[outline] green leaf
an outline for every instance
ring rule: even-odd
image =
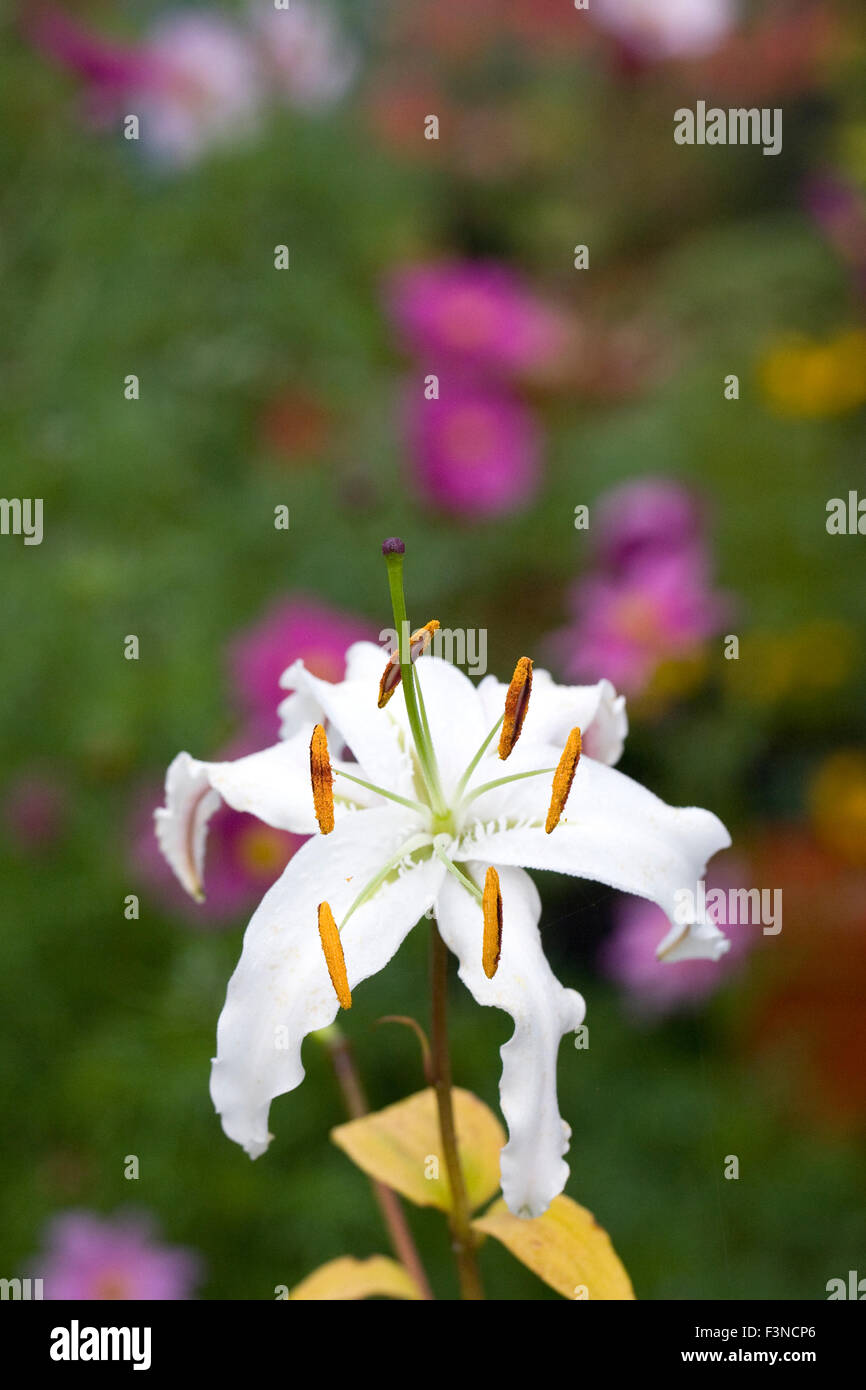
[[[417,1205],[436,1207],[447,1212],[452,1206],[439,1129],[435,1091],[430,1087],[380,1111],[339,1126],[330,1132],[333,1140],[365,1173],[389,1186]],[[459,1151],[470,1208],[474,1210],[493,1196],[500,1186],[499,1154],[506,1137],[498,1118],[472,1093],[455,1087],[452,1092]]]
[[[475,1229],[500,1241],[513,1255],[566,1299],[631,1300],[635,1297],[627,1272],[613,1248],[609,1237],[590,1212],[562,1194],[554,1199],[546,1213],[538,1218],[523,1220],[513,1215],[501,1199],[472,1224]]]

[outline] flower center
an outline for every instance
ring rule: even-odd
[[[434,837],[441,834],[445,834],[451,837],[455,837],[457,833],[457,828],[454,811],[451,808],[442,813],[434,813],[432,817],[431,833]]]
[[[444,794],[416,664],[439,625],[435,620],[413,633],[408,622],[402,577],[404,543],[395,538],[384,543],[398,649],[389,660],[379,686],[378,706],[382,710],[401,683],[417,762],[424,787],[417,801],[375,785],[340,767],[338,775],[417,812],[425,826],[409,836],[396,853],[362,889],[338,925],[326,900],[319,904],[319,933],[331,981],[342,1008],[351,1008],[351,996],[339,933],[358,908],[370,900],[388,879],[400,873],[403,867],[435,854],[450,873],[480,903],[483,920],[482,964],[489,979],[498,969],[502,940],[502,898],[496,868],[488,868],[483,890],[449,854],[462,829],[470,802],[495,788],[525,778],[555,773],[545,829],[548,834],[557,827],[568,797],[581,750],[581,730],[573,728],[557,768],[538,768],[501,777],[466,791],[471,778],[500,728],[499,760],[507,760],[520,736],[529,703],[532,683],[532,661],[525,656],[519,660],[507,692],[504,711],[471,759],[448,801]],[[310,745],[310,770],[316,816],[323,835],[334,830],[333,776],[324,725],[316,725]]]

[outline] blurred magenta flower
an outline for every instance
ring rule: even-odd
[[[489,262],[444,262],[404,267],[393,274],[386,288],[387,307],[404,345],[434,372],[444,363],[451,362],[492,374],[524,374],[544,369],[564,352],[571,336],[565,316],[542,303],[509,267]]]
[[[131,824],[131,856],[134,872],[168,914],[181,917],[189,923],[206,929],[231,926],[257,903],[262,895],[278,878],[305,838],[265,825],[253,817],[226,806],[219,806],[209,823],[210,837],[208,851],[209,892],[206,902],[197,903],[181,890],[155,844],[153,829],[153,813],[162,804],[163,794],[161,787],[153,787],[136,799]],[[250,751],[250,743],[234,744],[228,755],[237,756]]]
[[[2,820],[9,839],[19,848],[28,851],[39,851],[56,841],[62,831],[67,807],[66,791],[59,782],[41,772],[32,772],[17,778],[4,789],[2,800]]]
[[[615,36],[628,51],[638,57],[651,60],[687,57],[708,53],[723,41],[736,23],[737,7],[733,0],[593,0],[589,11],[596,23]]]
[[[443,511],[473,517],[500,515],[520,508],[534,495],[540,479],[540,435],[531,413],[518,397],[494,384],[460,384],[448,378],[442,378],[440,400],[426,400],[416,387],[408,408],[408,435],[417,484],[425,497]]]
[[[615,686],[634,696],[644,691],[662,662],[685,660],[695,655],[705,640],[719,632],[729,612],[729,601],[710,587],[702,557],[695,549],[679,555],[657,555],[619,575],[590,574],[576,583],[570,594],[573,622],[549,639],[560,670],[568,680],[595,679],[602,670]]]
[[[130,113],[139,117],[141,150],[158,162],[181,166],[192,163],[214,145],[236,143],[256,128],[262,100],[263,85],[253,44],[244,31],[229,20],[203,10],[183,9],[167,12],[144,39],[134,44],[114,44],[66,15],[58,5],[40,5],[24,21],[24,31],[37,49],[79,75],[87,85],[86,108],[91,118],[102,125]]]
[[[626,572],[634,566],[661,557],[683,553],[700,544],[703,520],[701,508],[694,493],[673,480],[657,477],[629,482],[604,494],[596,508],[592,532],[595,557],[607,571]]]
[[[58,5],[39,5],[22,21],[25,34],[39,51],[78,74],[86,84],[86,106],[91,119],[101,124],[118,123],[125,114],[139,117],[141,147],[146,156],[167,166],[187,167],[214,147],[238,145],[256,131],[267,101],[280,98],[305,111],[328,106],[343,96],[358,67],[357,55],[341,35],[330,13],[303,0],[293,0],[289,10],[276,10],[270,1],[258,0],[250,8],[248,25],[203,8],[180,8],[164,13],[145,37],[135,43],[113,43],[69,17]]]
[[[377,640],[377,633],[372,624],[358,616],[329,606],[313,598],[298,597],[277,601],[259,620],[236,636],[229,649],[229,664],[232,681],[246,720],[265,737],[275,736],[279,722],[275,711],[283,695],[279,682],[284,670],[301,658],[307,669],[321,679],[337,682],[344,678],[346,650],[357,640]]]
[[[614,928],[601,946],[598,959],[601,972],[622,990],[632,1011],[645,1017],[657,1017],[701,1003],[738,973],[744,958],[758,941],[761,925],[750,925],[728,920],[739,913],[727,910],[728,890],[734,886],[734,865],[726,864],[706,879],[707,906],[706,916],[724,930],[730,942],[730,950],[717,960],[686,959],[672,964],[658,960],[657,951],[660,935],[669,924],[659,908],[643,899],[621,895],[617,899]],[[726,903],[717,905],[711,897],[715,889],[726,894]]]
[[[196,1253],[188,1249],[162,1244],[156,1238],[153,1222],[144,1214],[124,1214],[105,1218],[88,1211],[74,1210],[57,1216],[47,1224],[44,1250],[32,1265],[32,1276],[44,1280],[44,1298],[51,1300],[188,1300],[201,1276],[201,1261]]]
[[[21,22],[24,35],[37,51],[80,76],[87,83],[86,108],[89,119],[99,124],[117,116],[125,93],[156,79],[157,73],[146,51],[130,44],[116,43],[97,34],[69,15],[59,5],[39,3],[24,9]]]
[[[288,9],[276,10],[272,0],[251,0],[250,13],[254,33],[261,46],[262,63],[276,90],[293,106],[310,111],[327,107],[337,102],[345,95],[358,69],[358,54],[341,33],[332,13],[318,2],[314,4],[306,0],[292,0]]]
[[[409,265],[393,274],[386,289],[386,302],[404,345],[434,371],[445,360],[492,374],[522,374],[543,368],[563,352],[569,340],[569,327],[561,314],[542,303],[509,267],[486,261],[443,261],[439,264]]]
[[[818,227],[852,275],[857,292],[861,297],[866,296],[866,202],[859,190],[839,175],[828,173],[812,175],[803,186],[803,203]]]

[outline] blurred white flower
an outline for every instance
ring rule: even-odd
[[[142,149],[157,161],[188,166],[214,145],[231,145],[243,140],[257,128],[261,107],[261,82],[255,49],[243,32],[228,20],[203,12],[175,12],[162,19],[152,30],[143,49],[150,62],[149,78],[139,91],[132,94],[130,110],[140,116]]]
[[[359,60],[357,52],[341,32],[332,13],[319,3],[310,3],[306,0],[292,0],[288,9],[275,9],[272,0],[253,0],[250,13],[253,31],[261,46],[263,61],[277,90],[291,105],[308,110],[320,109],[335,104],[344,96],[357,72]]]
[[[737,21],[737,8],[735,0],[592,0],[591,12],[599,25],[614,34],[629,48],[644,58],[659,59],[694,56],[710,52],[725,38]]]

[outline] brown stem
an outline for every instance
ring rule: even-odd
[[[394,1253],[413,1278],[424,1300],[433,1300],[434,1296],[412,1236],[398,1195],[385,1184],[371,1178],[370,1182],[387,1228]],[[350,1045],[347,1039],[335,1029],[328,1031],[326,1044],[344,1100],[350,1119],[360,1119],[370,1111]]]
[[[433,1085],[436,1093],[441,1141],[452,1199],[452,1207],[449,1219],[462,1296],[463,1300],[482,1300],[484,1296],[477,1264],[476,1243],[471,1224],[471,1216],[459,1154],[453,1108],[451,1070],[448,1042],[447,1012],[448,952],[433,919],[431,945],[432,1024],[431,1028]]]

